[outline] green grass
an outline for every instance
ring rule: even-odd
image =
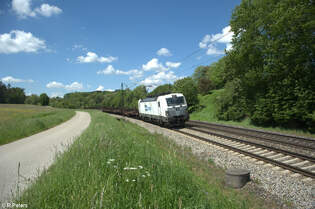
[[[216,208],[220,209],[247,208],[261,208],[265,203],[248,192],[229,189],[223,186],[224,171],[215,167],[212,163],[198,160],[189,150],[177,146],[161,135],[151,134],[146,130],[136,125],[123,121],[119,121],[103,113],[95,111],[89,111],[92,117],[92,121],[89,127],[64,154],[58,156],[55,163],[39,177],[35,183],[27,189],[17,201],[24,204],[28,204],[29,208],[65,208],[69,209],[86,208],[167,208]],[[267,209],[270,205],[265,205]]]
[[[248,128],[262,129],[265,130],[279,132],[287,134],[299,135],[302,136],[315,138],[315,134],[312,134],[306,131],[295,129],[287,129],[280,127],[266,127],[256,126],[252,124],[249,118],[245,118],[245,119],[239,122],[235,121],[227,121],[219,120],[216,116],[217,111],[215,103],[216,98],[222,90],[221,88],[220,90],[216,90],[212,91],[212,94],[207,95],[203,96],[199,95],[200,105],[204,106],[204,108],[191,114],[190,115],[190,119],[193,120],[197,120],[211,122],[223,124],[232,125]]]
[[[4,144],[9,143],[18,139],[32,135],[39,132],[55,126],[71,118],[75,113],[73,110],[57,109],[51,107],[47,107],[31,105],[4,104],[0,104],[0,145]]]

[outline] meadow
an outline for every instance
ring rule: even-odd
[[[193,120],[197,120],[222,124],[231,125],[248,128],[260,129],[270,131],[278,132],[286,134],[291,134],[300,136],[309,137],[315,138],[315,134],[310,133],[310,132],[298,129],[291,129],[279,127],[267,127],[257,126],[251,123],[250,119],[246,118],[241,121],[229,121],[219,120],[216,116],[217,112],[216,97],[218,97],[223,89],[219,89],[221,90],[213,90],[211,94],[208,94],[204,96],[199,95],[200,104],[203,108],[190,114],[190,119]]]
[[[64,154],[57,156],[54,164],[47,170],[23,193],[21,197],[17,197],[16,202],[27,204],[31,208],[65,208],[69,209],[74,208],[192,208],[216,208],[220,209],[253,208],[274,208],[273,203],[268,204],[258,197],[245,190],[234,190],[225,187],[223,182],[224,176],[224,171],[218,168],[210,161],[202,161],[193,155],[189,149],[180,147],[161,135],[151,134],[146,130],[136,125],[122,120],[118,120],[101,112],[91,110],[92,122],[88,128]]]
[[[9,143],[18,139],[32,135],[39,132],[55,126],[71,118],[76,113],[72,110],[60,109],[53,108],[48,106],[40,106],[20,104],[0,104],[0,145],[4,144]]]

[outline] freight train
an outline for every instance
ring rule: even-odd
[[[169,93],[171,94],[166,94],[155,97],[150,97],[143,99],[138,100],[138,109],[123,109],[103,108],[103,112],[106,112],[123,115],[130,117],[135,117],[145,121],[154,123],[158,124],[162,126],[185,126],[185,121],[189,120],[189,115],[187,109],[188,108],[186,100],[183,94],[179,93]]]

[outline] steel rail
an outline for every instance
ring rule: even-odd
[[[305,160],[315,163],[315,158],[313,157],[307,156],[302,154],[296,153],[281,149],[265,145],[256,143],[255,142],[245,141],[244,140],[233,137],[220,134],[209,131],[202,130],[195,128],[191,127],[186,129],[197,131],[208,134],[214,135],[218,137],[225,138],[229,140],[239,142],[245,144],[251,145],[257,147],[280,153]]]
[[[232,150],[239,153],[246,155],[265,162],[272,164],[285,169],[288,170],[301,174],[307,177],[309,177],[315,179],[315,174],[312,172],[296,167],[274,160],[252,153],[233,147],[202,137],[192,134],[184,132],[179,130],[173,129],[173,131],[198,139],[204,141],[208,143],[214,144],[214,145],[222,147],[226,149]]]
[[[185,123],[188,125],[196,125],[201,127],[208,128],[216,130],[244,136],[248,137],[257,138],[255,139],[271,142],[275,142],[280,144],[284,144],[300,148],[304,148],[310,150],[315,151],[315,147],[310,147],[309,145],[294,143],[295,142],[286,141],[272,138],[269,138],[261,136],[257,136],[247,133],[239,133],[239,131],[246,131],[254,133],[265,134],[267,134],[274,137],[279,136],[288,138],[292,138],[294,140],[300,140],[308,143],[312,142],[315,146],[315,140],[310,139],[308,138],[298,137],[287,135],[283,135],[275,133],[267,132],[262,131],[253,129],[245,129],[245,128],[229,126],[203,122],[199,121],[189,121]],[[237,131],[229,130],[225,130],[219,129],[221,128],[230,129],[233,129]],[[217,128],[216,128],[212,126],[221,127]]]

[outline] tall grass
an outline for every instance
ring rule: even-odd
[[[222,90],[222,89],[218,90],[213,90],[211,94],[205,95],[203,96],[199,95],[200,104],[204,107],[203,109],[196,111],[191,114],[190,115],[190,119],[193,120],[197,120],[217,123],[231,125],[239,126],[247,128],[251,128],[262,129],[270,131],[281,132],[281,133],[298,135],[302,136],[315,138],[315,134],[309,133],[309,132],[297,129],[290,129],[279,127],[263,127],[252,124],[250,119],[246,118],[241,121],[227,121],[219,120],[216,116],[217,112],[216,99],[219,95]]]
[[[20,105],[4,104],[0,104],[0,145],[5,144],[24,137],[29,136],[57,125],[71,118],[75,113],[73,110],[57,109],[49,107],[36,106],[32,105]]]
[[[190,155],[186,155],[181,148],[176,146],[160,135],[152,135],[146,130],[134,124],[119,121],[100,112],[91,111],[92,121],[88,129],[74,143],[66,153],[57,157],[55,164],[45,171],[31,187],[25,191],[21,198],[17,201],[27,205],[31,208],[65,208],[69,209],[86,208],[186,208],[243,208],[254,207],[252,203],[245,203],[249,199],[229,190],[225,190],[220,181],[216,181],[216,178],[222,178],[222,173],[214,178],[204,178],[211,176],[211,172],[216,173],[214,169],[205,164],[202,168],[198,166],[199,170],[190,164],[195,161],[187,160],[187,156],[191,159]]]

